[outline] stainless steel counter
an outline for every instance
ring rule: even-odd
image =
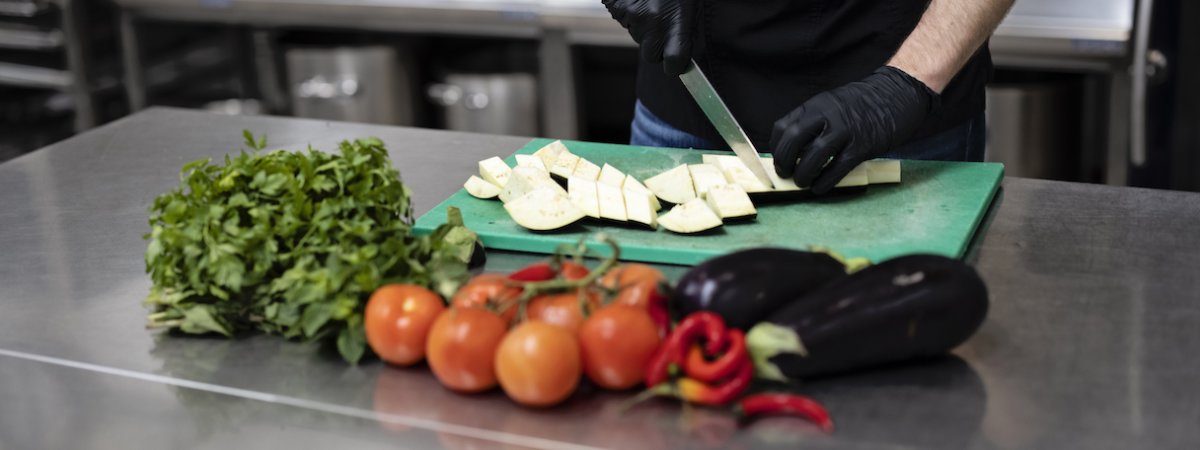
[[[723,413],[695,408],[685,413],[669,402],[652,402],[622,414],[616,406],[626,395],[582,391],[561,407],[541,412],[519,409],[498,392],[465,398],[442,389],[426,369],[394,369],[375,362],[348,367],[329,351],[265,336],[234,340],[173,336],[144,330],[142,300],[150,286],[142,262],[148,205],[155,196],[177,184],[179,166],[194,159],[220,156],[239,147],[243,128],[270,135],[271,147],[331,149],[337,140],[372,135],[383,138],[422,212],[458,188],[482,157],[511,153],[527,139],[294,119],[231,117],[172,109],[151,109],[0,165],[0,449],[305,447],[504,448],[829,448],[1062,449],[1193,448],[1200,439],[1200,365],[1195,357],[1200,348],[1200,195],[1007,178],[997,207],[971,256],[992,292],[992,309],[982,329],[949,359],[810,382],[805,389],[829,407],[840,427],[833,437],[822,436],[801,420],[774,417],[738,431]],[[505,270],[534,259],[529,255],[491,254],[488,270]]]

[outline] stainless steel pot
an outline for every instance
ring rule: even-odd
[[[446,128],[452,130],[499,134],[533,136],[538,134],[537,119],[537,89],[535,77],[529,74],[514,73],[510,74],[451,74],[445,77],[444,83],[430,85],[427,92],[431,100],[441,107]]]
[[[415,125],[414,70],[410,59],[402,51],[390,46],[366,46],[361,47],[309,48],[292,48],[287,51],[286,56],[294,115],[301,117],[397,125]]]

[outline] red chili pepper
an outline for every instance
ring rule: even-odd
[[[587,267],[577,263],[568,261],[564,261],[556,268],[552,262],[540,262],[531,264],[508,275],[509,279],[515,281],[529,282],[546,281],[553,279],[561,275],[566,280],[573,281],[585,278],[589,273]]]
[[[652,299],[652,303],[648,306],[647,311],[650,317],[654,323],[658,331],[659,338],[664,339],[667,337],[670,331],[670,318],[665,304],[661,303],[653,303]]]
[[[772,393],[747,396],[741,400],[735,409],[736,414],[742,419],[746,419],[765,414],[785,414],[803,417],[813,422],[827,433],[833,431],[833,423],[827,410],[819,403],[808,397],[789,394]]]
[[[653,387],[663,382],[669,377],[672,364],[678,365],[683,363],[688,347],[702,338],[707,340],[706,347],[712,354],[716,354],[725,348],[727,337],[724,322],[718,315],[705,311],[700,311],[687,316],[666,339],[652,358],[648,366],[645,380],[647,387]]]
[[[508,275],[509,280],[529,282],[544,281],[553,279],[557,274],[548,262],[539,262],[527,266]]]
[[[692,378],[683,378],[677,381],[676,391],[680,398],[693,403],[711,406],[722,406],[732,402],[749,387],[753,377],[753,366],[747,359],[739,367],[734,376],[727,381],[716,385],[708,384]]]
[[[706,361],[703,349],[698,345],[693,345],[689,351],[683,366],[685,376],[707,383],[712,383],[727,378],[735,372],[741,365],[750,363],[743,331],[736,329],[729,329],[727,335],[729,346],[721,357],[712,362]]]

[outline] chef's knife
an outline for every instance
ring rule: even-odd
[[[774,189],[771,179],[767,174],[765,165],[742,128],[737,122],[704,74],[693,59],[686,71],[679,76],[682,82],[715,128],[737,156],[768,189]]]

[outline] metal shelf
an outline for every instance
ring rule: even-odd
[[[66,90],[72,86],[71,76],[68,71],[16,64],[4,62],[0,62],[0,84],[14,86],[37,88]]]
[[[50,2],[37,0],[0,0],[0,16],[23,17],[33,17],[47,10]]]
[[[53,50],[62,49],[64,42],[63,33],[59,30],[46,30],[18,24],[6,24],[0,24],[0,48],[5,48],[27,50]]]

